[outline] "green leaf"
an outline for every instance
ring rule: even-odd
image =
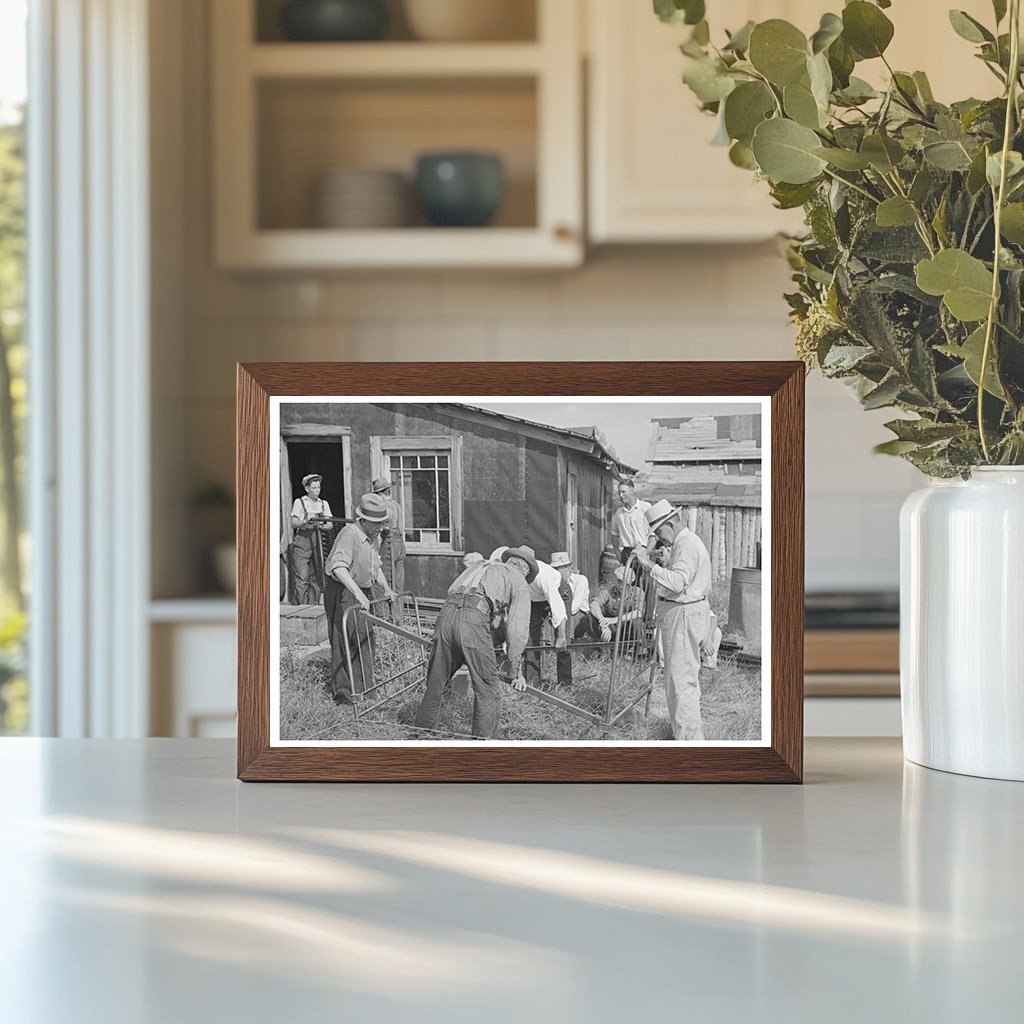
[[[861,398],[862,406],[867,410],[871,410],[893,405],[898,398],[902,389],[902,384],[900,378],[894,374]]]
[[[653,0],[653,10],[662,22],[669,24],[680,24],[697,25],[705,16],[705,0]]]
[[[894,171],[904,156],[903,148],[894,139],[878,134],[869,134],[864,137],[859,152],[867,159],[872,167],[884,173],[890,173]]]
[[[816,129],[823,127],[824,121],[821,111],[814,96],[811,91],[809,82],[803,81],[786,86],[783,90],[783,106],[786,114],[790,119],[807,128]]]
[[[1004,239],[1014,244],[1024,246],[1024,203],[1015,203],[1007,205],[1003,210],[1001,217],[1001,234]]]
[[[993,7],[997,25],[1006,17],[1007,11],[1007,0],[993,0]]]
[[[986,185],[986,166],[988,155],[987,147],[982,147],[971,160],[965,184],[970,195],[975,196]]]
[[[922,164],[919,170],[915,176],[908,194],[909,199],[917,206],[921,206],[927,197],[934,181],[933,173],[927,164]]]
[[[796,83],[805,73],[809,53],[807,39],[795,26],[781,19],[770,19],[755,26],[752,31],[747,56],[754,67],[771,83],[783,87]]]
[[[877,98],[880,94],[870,84],[855,76],[850,76],[848,85],[840,91],[843,99],[855,105],[860,104],[872,99]]]
[[[751,33],[756,23],[752,21],[748,21],[745,25],[735,32],[730,35],[729,42],[725,45],[724,49],[740,53],[745,53],[749,47]]]
[[[942,140],[925,144],[922,148],[922,154],[925,160],[934,167],[940,170],[951,171],[959,171],[968,170],[971,165],[971,158],[960,142]]]
[[[729,156],[731,163],[738,167],[748,170],[758,170],[757,163],[752,150],[749,145],[741,141],[735,141],[731,147],[729,152]]]
[[[893,37],[894,29],[892,22],[873,4],[860,0],[853,0],[843,10],[843,38],[853,51],[862,59],[880,57],[885,51]]]
[[[949,242],[948,233],[946,229],[946,221],[949,205],[950,193],[947,188],[943,193],[931,223],[932,227],[936,234],[941,246],[946,247]]]
[[[813,152],[831,165],[845,171],[854,171],[866,169],[871,166],[870,159],[858,152],[841,148],[827,147],[819,147]]]
[[[1012,150],[1006,154],[1006,178],[1008,190],[1012,191],[1015,186],[1015,182],[1024,174],[1024,157]],[[986,162],[986,177],[994,192],[998,189],[1003,163],[1003,155],[1001,151],[990,155]]]
[[[885,427],[895,434],[899,440],[908,441],[913,441],[919,444],[927,444],[953,437],[959,434],[963,429],[961,425],[954,423],[941,423],[923,418],[915,420],[896,420],[886,423]]]
[[[975,19],[963,11],[955,10],[949,10],[949,19],[954,31],[963,38],[973,43],[980,44],[987,41],[991,42],[995,40],[995,36],[991,32]]]
[[[955,359],[962,359],[964,370],[975,386],[980,386],[982,364],[984,349],[985,325],[981,325],[959,346],[938,346],[937,350]],[[999,380],[996,365],[995,341],[990,343],[989,357],[985,372],[985,391],[1005,401],[1005,392]]]
[[[944,302],[954,317],[964,322],[971,322],[986,318],[989,310],[992,273],[983,262],[960,249],[946,249],[932,258],[923,260],[916,265],[915,271],[918,287],[927,294],[943,296]]]
[[[775,111],[775,100],[769,88],[761,82],[747,82],[739,84],[725,101],[725,126],[731,138],[750,145],[756,127]]]
[[[919,442],[904,440],[891,440],[874,446],[873,452],[877,454],[886,454],[890,455],[901,456],[920,447]]]
[[[827,123],[827,115],[831,93],[833,86],[833,77],[826,55],[820,54],[811,57],[806,64],[811,91],[819,108],[824,115],[822,124]]]
[[[707,104],[722,100],[732,92],[736,85],[735,81],[721,66],[718,61],[709,59],[690,59],[684,69],[683,80],[701,102]]]
[[[694,27],[691,38],[694,42],[702,46],[707,46],[710,41],[710,31],[708,23],[706,19],[701,19]]]
[[[783,118],[777,118],[759,123],[753,135],[752,148],[760,169],[772,183],[804,184],[818,178],[827,164],[814,152],[820,146],[820,140],[814,131]]]
[[[899,196],[886,199],[875,210],[875,223],[879,228],[910,226],[916,223],[917,217],[914,206],[909,200]]]
[[[843,23],[841,18],[831,13],[826,13],[821,16],[819,29],[811,36],[811,43],[812,53],[816,55],[822,53],[839,37],[843,30]]]
[[[855,66],[855,56],[841,35],[839,39],[835,40],[826,52],[837,88],[844,89],[848,86]]]
[[[913,73],[912,77],[917,87],[918,94],[926,104],[934,103],[934,96],[926,72],[918,71]]]
[[[775,184],[771,189],[771,194],[779,209],[791,209],[803,206],[816,192],[818,185],[817,180],[797,185],[786,183]]]

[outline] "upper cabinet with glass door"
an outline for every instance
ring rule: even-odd
[[[213,66],[214,239],[217,264],[230,268],[573,266],[583,255],[581,79],[578,5],[565,0],[322,0],[219,0],[211,6],[214,33]]]

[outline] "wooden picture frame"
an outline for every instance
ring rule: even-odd
[[[799,361],[773,362],[502,363],[299,363],[239,364],[237,372],[238,618],[238,778],[245,781],[704,782],[801,782],[803,749],[804,367]],[[690,746],[684,743],[628,746],[517,744],[404,745],[282,746],[271,743],[271,616],[276,596],[270,593],[270,560],[278,542],[270,532],[276,495],[271,495],[271,398],[360,396],[417,397],[420,402],[454,393],[459,396],[594,396],[619,401],[727,396],[765,399],[770,412],[770,536],[770,735],[758,746]]]

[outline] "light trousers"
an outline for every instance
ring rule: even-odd
[[[704,735],[700,709],[701,690],[699,681],[700,659],[700,644],[708,636],[710,621],[710,606],[705,600],[691,604],[682,604],[666,601],[659,602],[658,616],[664,661],[664,671],[669,715],[673,738],[679,740],[704,740]]]

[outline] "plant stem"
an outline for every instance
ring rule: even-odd
[[[836,181],[850,188],[864,196],[877,206],[880,201],[879,199],[855,183],[839,176],[826,167],[824,173]]]
[[[1001,222],[1006,190],[1008,155],[1010,151],[1016,110],[1016,91],[1018,83],[1019,57],[1019,26],[1020,0],[1010,0],[1009,20],[1010,50],[1010,72],[1008,76],[1005,119],[998,190],[995,198],[993,271],[989,311],[986,323],[978,387],[978,421],[980,441],[986,462],[991,463],[992,458],[984,421],[984,402],[986,375],[991,351],[993,334],[998,312],[999,290],[1001,263]]]

